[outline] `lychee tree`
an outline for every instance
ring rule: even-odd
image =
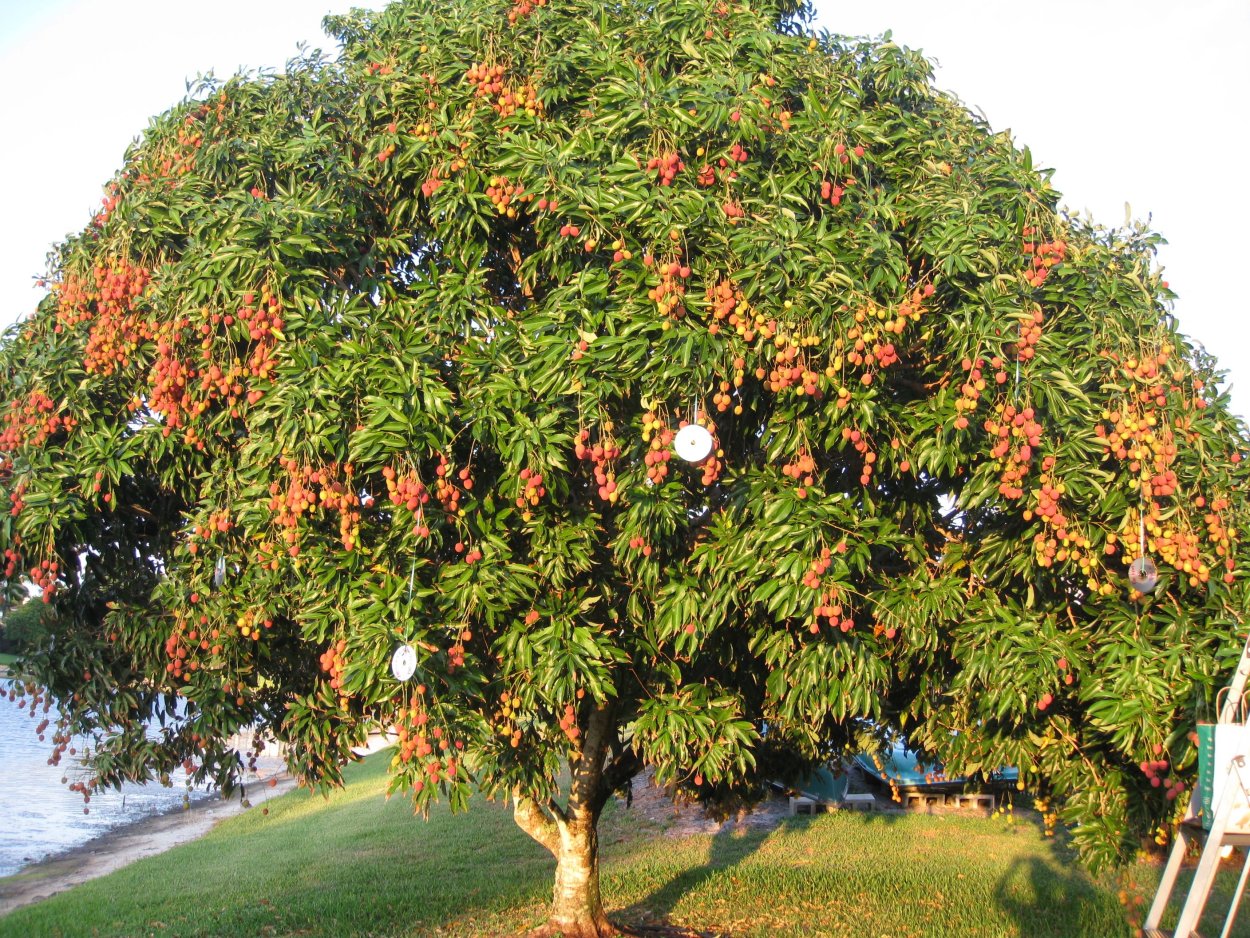
[[[245,760],[229,739],[248,726],[285,743],[291,767],[308,784],[331,784],[371,729],[394,732],[393,790],[466,808],[473,793],[511,800],[518,824],[557,858],[551,933],[608,934],[598,891],[596,821],[607,800],[645,767],[678,793],[723,806],[844,751],[866,733],[898,730],[962,775],[1013,765],[1094,863],[1114,863],[1169,820],[1195,771],[1190,725],[1231,671],[1246,611],[1245,428],[1231,416],[1212,360],[1180,336],[1146,229],[1108,230],[1060,213],[1046,171],[933,85],[927,60],[892,43],[809,34],[805,9],[786,3],[447,0],[328,19],[342,54],[300,58],[280,74],[207,83],[152,123],[130,151],[91,224],[53,253],[49,295],[0,347],[5,575],[30,578],[56,608],[52,642],[29,657],[29,704],[57,703],[56,752],[87,733],[91,788],[187,770],[229,788]],[[674,434],[691,423],[707,429],[715,449],[697,464],[674,453]],[[1159,584],[1147,596],[1130,588],[1128,565],[1142,553],[1158,564]],[[416,652],[416,674],[398,681],[389,663],[403,645]]]

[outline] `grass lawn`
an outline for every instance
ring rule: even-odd
[[[326,800],[297,791],[223,823],[203,838],[0,919],[0,936],[138,935],[469,936],[518,934],[543,920],[555,862],[516,828],[506,808],[481,801],[467,816],[436,809],[428,821],[413,817],[406,799],[383,800],[387,752],[351,769],[349,786]],[[602,823],[604,902],[615,921],[639,925],[663,921],[740,936],[986,936],[1125,938],[1132,934],[1112,890],[1085,875],[1057,845],[1026,823],[945,816],[824,815],[789,819],[774,831],[673,838],[662,833],[661,824],[615,804]],[[1146,893],[1152,892],[1157,870],[1134,870]]]
[[[9,666],[16,660],[17,656],[12,654],[0,653],[0,666]]]

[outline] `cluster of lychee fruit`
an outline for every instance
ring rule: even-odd
[[[1040,306],[1035,306],[1032,311],[1019,314],[1018,321],[1018,340],[1016,344],[1016,355],[1022,361],[1027,361],[1033,358],[1043,333],[1042,327],[1045,320],[1044,314]]]
[[[686,167],[676,151],[670,151],[651,158],[647,164],[648,171],[654,172],[659,186],[671,186],[677,174]]]
[[[954,427],[961,430],[966,429],[969,425],[968,414],[976,410],[980,399],[987,385],[982,370],[984,366],[984,360],[978,358],[975,362],[968,358],[964,358],[960,365],[968,374],[960,389],[960,396],[956,400],[954,405],[957,415],[953,423]]]
[[[821,182],[820,191],[821,201],[827,201],[833,206],[839,206],[845,193],[845,188],[842,184],[831,181],[824,178]]]
[[[668,319],[682,319],[686,312],[684,301],[686,287],[683,281],[691,276],[691,267],[682,264],[676,259],[655,263],[649,254],[644,257],[644,265],[649,267],[654,266],[659,278],[658,283],[648,289],[648,298],[655,302],[659,313]]]
[[[31,582],[40,589],[43,602],[49,603],[57,591],[60,568],[59,562],[54,559],[44,559],[36,565],[32,566],[28,572]]]
[[[1030,286],[1039,287],[1045,282],[1053,269],[1066,258],[1067,244],[1060,239],[1040,242],[1036,240],[1041,234],[1040,230],[1032,226],[1026,226],[1022,232],[1023,239],[1022,253],[1031,260],[1030,268],[1025,271],[1025,280]]]
[[[68,413],[61,413],[54,400],[42,391],[35,389],[23,398],[13,400],[0,422],[0,452],[11,453],[23,445],[41,446],[50,438],[62,430],[72,430],[77,424],[77,420]]]
[[[512,117],[519,112],[530,117],[538,117],[542,115],[544,107],[533,84],[527,81],[519,87],[512,87],[505,79],[505,70],[502,64],[488,65],[484,63],[478,63],[471,66],[464,74],[464,80],[473,86],[475,96],[486,101],[503,118]]]
[[[574,451],[577,458],[591,463],[599,497],[613,505],[619,500],[620,493],[617,485],[616,474],[612,466],[613,461],[621,455],[621,449],[609,436],[604,435],[598,443],[590,444],[591,435],[589,429],[581,429],[575,443]]]
[[[843,440],[852,444],[853,448],[860,456],[862,461],[861,468],[861,474],[859,480],[862,485],[868,485],[871,481],[878,455],[870,449],[868,437],[859,429],[848,427],[843,427],[841,434]]]
[[[1164,788],[1166,796],[1169,800],[1173,800],[1186,790],[1186,783],[1175,777],[1167,774],[1170,766],[1167,758],[1162,758],[1164,747],[1160,744],[1155,744],[1153,751],[1154,759],[1144,760],[1139,763],[1140,769],[1153,788]]]
[[[650,484],[655,485],[662,483],[669,473],[669,462],[673,456],[672,445],[675,433],[656,413],[649,411],[642,416],[642,439],[649,445],[644,457],[644,464],[646,468],[646,478]]]
[[[519,20],[528,16],[537,8],[546,6],[549,0],[515,0],[507,14],[507,19],[509,23],[515,25]]]
[[[485,193],[490,200],[497,214],[512,218],[516,218],[521,207],[534,200],[534,194],[526,191],[520,184],[515,184],[505,177],[497,176],[491,178]]]
[[[996,416],[985,419],[984,428],[996,440],[990,451],[990,456],[1001,461],[999,493],[1012,500],[1022,498],[1024,492],[1021,486],[1036,450],[1040,446],[1043,427],[1036,421],[1033,407],[1018,409],[1011,403],[996,407]]]
[[[469,466],[465,466],[458,471],[454,471],[453,466],[444,454],[438,453],[438,464],[435,468],[435,496],[448,514],[452,516],[458,515],[461,510],[460,504],[463,492],[451,477],[458,479],[464,491],[472,490],[474,484]]]
[[[319,657],[320,667],[328,674],[330,686],[337,691],[341,689],[343,682],[342,678],[345,667],[345,654],[347,647],[347,639],[340,639],[324,651]]]

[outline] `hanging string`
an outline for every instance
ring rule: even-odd
[[[412,598],[415,576],[415,564],[416,558],[414,557],[411,562],[408,589],[407,601],[408,601],[410,621],[411,621],[411,612]],[[414,675],[420,670],[420,641],[414,640],[411,646],[414,654],[414,667],[413,671]]]

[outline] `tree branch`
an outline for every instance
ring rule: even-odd
[[[590,808],[596,812],[606,800],[602,796],[604,759],[608,751],[612,726],[611,703],[594,707],[587,720],[584,741],[579,759],[569,759],[572,778],[568,803],[570,814],[576,814],[582,808]]]
[[[533,839],[547,849],[554,855],[559,856],[560,838],[556,821],[552,819],[534,799],[521,794],[520,788],[513,791],[514,805],[514,819],[518,826]]]
[[[617,753],[605,769],[603,775],[603,782],[600,787],[600,795],[597,801],[596,810],[601,810],[613,794],[623,788],[642,768],[642,757],[630,746]]]

